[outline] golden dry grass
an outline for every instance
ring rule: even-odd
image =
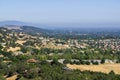
[[[112,69],[116,74],[120,74],[120,64],[107,64],[93,65],[77,65],[73,64],[75,65],[67,64],[67,68],[68,67],[72,69],[78,69],[82,71],[89,70],[89,71],[98,72],[109,73]]]
[[[17,79],[17,75],[14,75],[8,78],[5,79],[7,80],[16,80]]]
[[[27,41],[18,40],[14,43],[17,43],[21,45],[24,45],[22,44],[26,42]]]
[[[21,49],[19,48],[21,47],[14,47],[16,48],[11,47],[6,51],[12,51],[13,52]]]
[[[63,46],[58,46],[50,44],[49,44],[42,46],[42,48],[46,48],[55,49],[65,49],[69,48],[69,47],[62,45]]]

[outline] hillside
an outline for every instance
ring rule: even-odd
[[[86,80],[87,77],[88,79],[89,80],[99,80],[99,76],[103,78],[103,80],[108,80],[116,78],[118,80],[120,79],[119,76],[120,70],[118,69],[120,61],[120,52],[119,54],[120,48],[120,39],[117,39],[113,37],[99,38],[97,38],[97,40],[93,37],[97,36],[93,34],[91,35],[83,34],[79,35],[59,32],[55,31],[55,35],[55,36],[49,37],[51,36],[50,34],[54,35],[54,32],[51,32],[51,30],[49,30],[38,28],[31,26],[8,25],[7,25],[5,26],[0,27],[0,79],[5,80],[5,79],[12,80],[10,79],[23,80]],[[57,35],[62,37],[54,37]],[[71,64],[67,67],[66,64]],[[73,70],[75,69],[81,69],[79,70]],[[110,64],[108,65],[104,65],[105,62],[105,64]],[[81,68],[80,66],[82,66],[82,70]],[[97,70],[93,69],[96,68]],[[73,65],[76,64],[75,66]],[[115,64],[117,65],[112,65]],[[110,69],[105,69],[108,68]],[[98,76],[93,76],[96,75]]]
[[[68,67],[72,69],[78,69],[82,71],[89,70],[87,71],[99,72],[108,73],[113,70],[116,74],[120,74],[120,67],[119,69],[120,65],[120,64],[108,64],[94,65],[73,65],[67,64],[67,68]]]
[[[30,25],[30,23],[26,23],[21,21],[10,20],[8,21],[2,21],[0,22],[0,26],[11,25],[17,25],[21,26],[26,25]]]
[[[27,26],[13,25],[4,25],[6,26],[2,26],[0,27],[7,28],[9,30],[11,30],[17,32],[24,32],[30,34],[39,34],[46,35],[50,33],[52,31],[45,29],[39,28],[32,26]]]

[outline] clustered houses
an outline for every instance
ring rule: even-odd
[[[91,64],[98,62],[96,63],[98,64],[104,64],[101,62],[103,61],[98,59],[95,59],[91,60],[82,60],[82,62],[89,62]],[[105,59],[104,62],[106,64],[111,63],[109,64],[116,63],[117,63],[117,60],[115,60]],[[81,62],[80,60],[76,59],[71,59],[70,62],[74,63],[78,62],[77,63]],[[62,64],[64,64],[64,61],[67,59],[58,59],[58,62]],[[50,63],[54,60],[45,60]]]
[[[70,47],[81,48],[86,48],[87,46],[87,44],[85,43],[81,43],[77,40],[76,39],[74,40],[75,39],[71,39],[67,41],[67,43]]]
[[[85,43],[92,47],[93,48],[99,48],[107,50],[105,49],[111,49],[116,51],[120,51],[120,39],[105,39],[101,40],[81,40],[81,42]]]
[[[8,41],[7,44],[10,43],[10,40],[13,39],[14,36],[17,40],[20,40],[16,43],[21,44],[26,43],[28,41],[30,41],[34,43],[32,46],[37,46],[35,47],[40,48],[42,46],[49,48],[56,48],[56,50],[58,46],[59,48],[57,49],[72,48],[70,47],[81,48],[85,48],[89,47],[94,48],[99,48],[104,49],[104,50],[109,48],[110,49],[117,51],[120,51],[120,39],[108,39],[94,40],[90,39],[92,40],[83,39],[83,40],[70,39],[66,41],[64,40],[52,38],[46,38],[40,35],[37,35],[33,36],[35,35],[31,35],[21,32],[10,32],[12,33],[7,33],[6,37]],[[5,46],[5,42],[1,42],[0,44],[4,46]],[[6,31],[4,28],[3,31]],[[3,36],[1,33],[0,36]],[[24,42],[22,42],[23,40]],[[20,42],[21,40],[21,43]]]
[[[0,43],[5,49],[9,49],[8,51],[10,51],[10,50],[12,51],[16,54],[14,55],[25,54],[21,51],[20,50],[21,46],[28,47],[36,48],[37,49],[46,48],[59,49],[74,48],[83,49],[88,48],[88,47],[93,49],[96,48],[100,48],[105,50],[106,49],[111,49],[115,51],[119,51],[120,49],[120,39],[99,39],[101,40],[85,39],[79,40],[73,39],[65,40],[53,38],[49,38],[48,36],[48,38],[44,37],[39,34],[33,35],[27,34],[23,32],[17,32],[11,31],[13,32],[9,32],[5,35],[4,36],[1,32],[0,35],[1,37],[5,37],[1,39],[3,39],[3,42],[0,42]],[[14,46],[14,48],[12,47],[11,46],[12,42],[13,43],[17,44]],[[5,29],[1,29],[5,32],[8,30]],[[14,49],[14,50],[12,50],[10,49]],[[15,52],[15,48],[16,49],[16,50]]]

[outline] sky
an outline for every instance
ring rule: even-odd
[[[120,23],[120,0],[0,0],[0,21],[10,20],[14,20],[28,22],[36,23],[49,24],[83,24],[106,23]]]

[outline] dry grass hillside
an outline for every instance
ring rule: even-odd
[[[21,47],[14,47],[16,48],[11,47],[6,51],[10,51],[14,52],[21,49],[19,48]]]
[[[72,69],[78,69],[82,71],[89,70],[89,71],[98,72],[109,73],[112,69],[116,74],[120,74],[120,64],[107,64],[93,65],[77,65],[73,64],[75,65],[67,64],[67,68],[68,67]]]
[[[27,42],[25,41],[18,40],[14,43],[17,43],[21,45],[23,45],[23,43]]]

